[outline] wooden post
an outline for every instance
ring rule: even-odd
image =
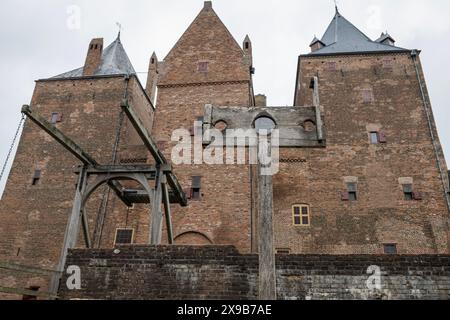
[[[68,253],[68,250],[75,247],[77,243],[79,230],[80,221],[82,217],[82,201],[84,192],[86,188],[87,183],[87,179],[86,166],[83,167],[79,174],[76,192],[73,206],[71,214],[67,225],[63,244],[58,265],[56,271],[57,271],[52,278],[50,284],[50,293],[57,295],[60,280],[64,271]]]
[[[277,300],[276,285],[276,272],[274,247],[273,224],[273,184],[272,175],[261,172],[264,167],[260,162],[258,173],[259,210],[259,300]],[[260,152],[268,152],[271,145],[270,142],[261,146],[261,142],[259,140],[258,147],[260,148]]]
[[[173,235],[173,229],[171,215],[171,211],[169,197],[169,191],[168,189],[166,176],[164,175],[162,178],[162,195],[164,207],[166,221],[166,225],[168,237],[168,243],[172,246],[174,242]]]
[[[150,244],[153,245],[160,245],[162,238],[162,221],[163,219],[161,210],[162,196],[162,181],[163,173],[160,165],[157,165],[156,181],[156,185],[155,190],[152,201],[151,223]]]

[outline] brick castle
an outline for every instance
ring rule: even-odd
[[[386,33],[373,42],[337,11],[322,39],[313,39],[310,53],[299,55],[293,107],[306,111],[289,123],[289,128],[305,140],[317,140],[319,122],[323,122],[323,136],[317,145],[302,147],[282,147],[280,151],[280,172],[273,177],[274,247],[278,254],[373,255],[395,254],[416,255],[441,255],[450,253],[448,174],[433,115],[418,51],[397,47],[393,38]],[[257,113],[260,109],[277,124],[289,121],[272,114],[262,95],[255,95],[252,83],[253,72],[252,45],[249,36],[239,45],[213,9],[209,1],[163,60],[153,54],[150,59],[146,87],[141,84],[119,37],[107,47],[101,38],[90,41],[84,67],[51,78],[37,81],[30,106],[68,136],[101,163],[117,165],[153,164],[152,158],[128,120],[123,118],[121,103],[125,97],[132,102],[145,127],[157,143],[160,151],[169,159],[175,142],[171,141],[172,132],[180,128],[191,129],[195,121],[205,121],[205,106],[246,108]],[[27,119],[0,207],[0,260],[53,271],[59,258],[69,214],[72,208],[79,161],[33,123]],[[258,253],[258,175],[252,164],[220,165],[195,164],[174,166],[174,171],[189,199],[188,207],[172,206],[174,239],[176,245],[232,245],[242,254]],[[120,244],[148,245],[150,224],[148,204],[138,203],[132,206],[124,205],[105,185],[93,194],[86,208],[94,248],[111,248]],[[0,273],[0,287],[48,288],[48,276],[40,274]],[[308,118],[306,109],[316,103],[313,98],[315,76],[319,83],[320,116]],[[227,126],[237,119],[218,119],[211,126]],[[126,182],[124,188],[136,188],[133,182]],[[167,244],[167,236],[163,233],[162,244]]]

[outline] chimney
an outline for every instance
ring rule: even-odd
[[[149,96],[152,103],[154,106],[156,96],[156,92],[158,77],[158,59],[155,52],[153,52],[152,56],[151,56],[149,65],[147,82],[146,87],[146,92],[148,96]]]
[[[100,65],[101,63],[103,48],[103,38],[96,38],[91,41],[88,50],[83,72],[83,76],[92,76]]]
[[[259,94],[255,96],[255,106],[258,107],[267,107],[267,99],[266,95],[262,94]]]
[[[247,35],[244,40],[243,44],[244,58],[245,62],[250,68],[253,66],[252,49],[252,43],[248,35]]]
[[[314,37],[314,38],[310,45],[311,51],[312,52],[314,52],[324,47],[326,45],[316,37]]]
[[[204,4],[204,9],[212,9],[212,1],[205,1]]]

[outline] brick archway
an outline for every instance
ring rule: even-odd
[[[174,240],[176,245],[196,245],[201,246],[212,245],[214,244],[208,236],[203,233],[196,231],[189,231],[180,234],[176,236]]]

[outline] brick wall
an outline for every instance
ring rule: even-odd
[[[171,142],[172,133],[179,129],[189,130],[197,119],[203,116],[205,104],[247,106],[252,103],[251,95],[250,68],[242,50],[211,7],[206,5],[164,60],[159,65],[157,108],[152,135],[155,140],[166,142],[166,147],[163,151],[167,159],[171,159],[171,150],[178,142]],[[183,188],[189,190],[192,184],[192,176],[202,176],[201,200],[190,201],[187,209],[172,205],[175,242],[179,244],[189,244],[198,245],[203,244],[234,245],[243,252],[251,252],[251,184],[250,169],[248,165],[175,165],[174,170]],[[205,69],[200,69],[202,62]],[[164,236],[163,243],[168,243]]]
[[[0,206],[1,223],[0,228],[0,261],[47,269],[55,269],[59,258],[69,215],[72,209],[77,179],[75,171],[80,162],[45,132],[27,119]],[[49,121],[53,112],[62,113],[62,119],[56,125],[62,132],[77,143],[101,164],[110,164],[118,127],[121,101],[126,94],[150,131],[153,115],[153,110],[136,78],[132,77],[127,85],[123,76],[97,78],[85,78],[77,80],[38,81],[31,102],[32,109]],[[131,226],[136,229],[136,241],[148,242],[149,209],[145,206],[138,206],[131,212],[115,195],[111,194],[101,240],[102,247],[113,247],[116,228]],[[42,291],[47,291],[48,277],[22,273],[13,273],[0,269],[0,286],[24,289],[33,286],[39,286]],[[142,143],[131,139],[134,130],[126,120],[120,132],[121,142],[119,150],[123,155],[145,157],[149,154]],[[101,187],[91,198],[87,205],[87,215],[92,237],[95,230],[101,201],[105,191]],[[32,178],[36,169],[41,170],[41,179],[36,185],[32,185]],[[79,246],[84,247],[83,238],[79,235]]]
[[[63,279],[59,294],[62,299],[167,299],[236,299],[241,300],[256,299],[258,290],[258,255],[242,255],[232,246],[188,247],[184,246],[164,247],[120,247],[120,253],[115,254],[112,250],[71,250],[67,264],[81,267],[82,290],[69,291],[65,285],[67,277]],[[278,298],[287,300],[295,299],[450,299],[450,256],[378,256],[288,255],[277,257],[277,276]],[[372,273],[368,273],[369,266],[379,266],[381,271],[381,290],[370,291],[366,283]]]
[[[277,248],[290,249],[291,253],[314,254],[383,254],[383,244],[396,243],[399,254],[427,254],[448,253],[448,212],[445,201],[443,187],[437,166],[426,115],[413,62],[409,53],[396,54],[376,54],[337,56],[300,57],[296,101],[297,105],[312,105],[312,91],[309,87],[311,77],[319,76],[320,98],[325,120],[327,147],[323,149],[283,149],[280,154],[281,160],[303,159],[303,162],[281,164],[279,174],[274,177],[275,234]],[[293,204],[309,204],[311,208],[311,225],[306,227],[294,227],[292,221],[292,208]],[[401,182],[402,178],[411,178],[414,190],[423,193],[422,201],[405,201]],[[350,180],[357,181],[358,200],[354,202],[342,201],[341,193],[347,189],[346,182]],[[369,137],[370,131],[383,131],[386,136],[386,143],[371,144]]]

